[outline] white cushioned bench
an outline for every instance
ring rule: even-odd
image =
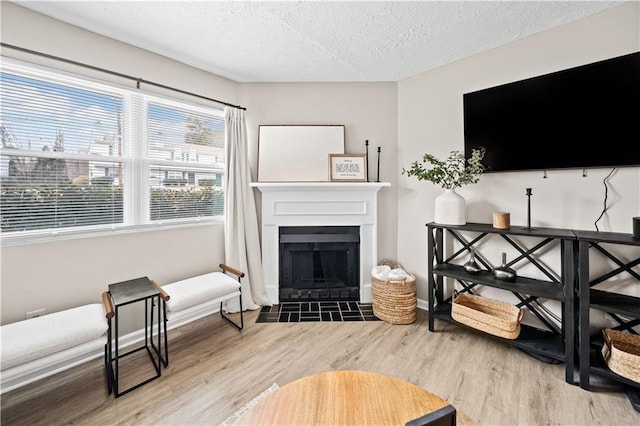
[[[104,350],[107,339],[108,319],[114,315],[110,300],[105,300],[106,293],[103,293],[103,303],[89,304],[41,316],[0,326],[0,394],[52,375],[98,357]]]
[[[152,282],[160,292],[163,301],[164,333],[165,346],[163,364],[168,366],[168,350],[167,331],[195,320],[209,315],[219,310],[221,317],[239,330],[243,329],[243,322],[241,280],[245,273],[222,263],[218,265],[223,272],[213,272],[196,276],[161,286],[154,281]],[[223,303],[236,297],[239,299],[239,322],[235,322],[225,314]]]

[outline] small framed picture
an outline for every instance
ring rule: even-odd
[[[367,182],[366,158],[366,154],[329,154],[329,161],[330,181],[360,182],[358,181]]]

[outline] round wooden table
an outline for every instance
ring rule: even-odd
[[[449,405],[447,401],[415,385],[396,378],[376,373],[363,371],[330,371],[305,377],[285,385],[263,399],[237,420],[236,425],[401,425]]]

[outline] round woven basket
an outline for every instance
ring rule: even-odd
[[[392,324],[410,324],[416,321],[417,298],[416,289],[416,280],[414,275],[411,279],[400,281],[392,281],[384,282],[372,276],[372,302],[373,312],[376,317]]]

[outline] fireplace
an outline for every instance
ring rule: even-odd
[[[377,263],[377,192],[390,183],[374,182],[263,182],[250,184],[261,192],[262,211],[261,222],[263,280],[271,303],[279,304],[281,295],[280,286],[283,272],[281,270],[281,234],[289,235],[284,239],[301,238],[291,233],[288,228],[298,227],[303,228],[298,235],[309,235],[308,228],[314,228],[314,233],[320,227],[334,230],[348,228],[358,229],[358,252],[357,266],[348,274],[349,269],[341,263],[357,250],[350,248],[340,247],[345,241],[332,241],[335,253],[330,260],[343,271],[335,275],[345,274],[340,280],[345,283],[334,283],[330,285],[352,287],[351,279],[356,272],[356,288],[350,297],[359,298],[360,302],[371,303],[371,270]],[[310,241],[311,246],[301,246],[306,253],[294,253],[294,256],[313,258],[313,247],[320,241]],[[355,231],[349,231],[347,236],[338,237],[332,233],[319,235],[326,235],[315,239],[354,239]],[[322,260],[316,260],[316,268],[322,268]],[[324,276],[316,281],[328,280],[332,278]],[[300,275],[296,269],[291,272]]]
[[[279,227],[279,302],[294,301],[359,301],[359,271],[360,267],[359,252],[359,226],[296,226],[296,227]]]

